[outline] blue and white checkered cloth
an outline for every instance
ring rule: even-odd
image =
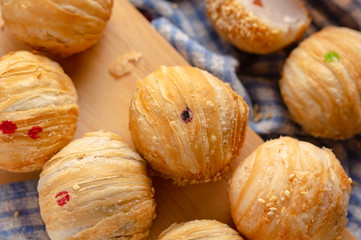
[[[250,126],[265,139],[276,138],[280,135],[290,135],[311,142],[317,145],[331,148],[336,155],[341,161],[348,175],[358,184],[352,187],[352,191],[349,208],[349,220],[348,227],[357,239],[361,239],[361,135],[345,141],[336,141],[315,139],[309,136],[290,120],[287,110],[280,96],[278,82],[283,64],[286,58],[295,45],[271,55],[260,55],[248,54],[237,50],[218,36],[205,14],[205,0],[181,0],[177,1],[155,0],[129,0],[137,7],[153,19],[152,24],[158,32],[162,35],[194,66],[205,69],[225,81],[230,83],[234,90],[244,97],[250,107],[257,104],[264,118],[257,122],[253,122],[252,111],[250,118]],[[44,226],[40,218],[36,188],[38,181],[28,181],[28,182],[0,185],[0,240],[39,239],[48,239]],[[347,26],[361,31],[361,0],[307,0],[306,3],[313,20],[311,26],[306,30],[305,37],[327,25]]]
[[[25,182],[0,185],[0,240],[21,240],[29,239],[36,240],[49,239],[48,235],[47,235],[43,221],[41,220],[38,202],[37,185],[37,181],[27,181]]]

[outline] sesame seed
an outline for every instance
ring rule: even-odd
[[[261,198],[260,198],[259,197],[258,202],[263,203],[267,202],[263,199]]]
[[[272,211],[276,211],[278,209],[275,207],[271,207],[270,210]]]
[[[270,211],[266,214],[269,216],[271,216],[275,214],[273,211]]]
[[[266,207],[272,207],[276,204],[274,202],[270,202],[266,204]]]
[[[272,196],[269,200],[269,201],[273,202],[277,201],[278,198],[276,196]]]
[[[352,184],[352,179],[350,178],[348,178],[349,183]]]
[[[80,188],[80,186],[76,184],[77,185],[73,185],[73,189],[75,190],[79,190]]]
[[[290,196],[290,191],[289,190],[285,190],[285,195],[288,199]]]
[[[293,178],[297,175],[294,174],[291,174],[289,177],[289,180],[295,179]]]
[[[284,213],[285,215],[286,211],[285,207],[282,207],[281,212],[283,215]]]

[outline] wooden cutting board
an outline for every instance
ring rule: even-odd
[[[108,23],[101,39],[95,46],[83,53],[64,59],[50,56],[62,65],[66,72],[73,80],[78,91],[80,111],[78,126],[75,138],[81,138],[85,132],[103,129],[119,134],[126,142],[131,143],[128,127],[128,111],[130,99],[136,88],[136,80],[144,77],[162,65],[170,66],[177,65],[189,65],[172,47],[169,43],[165,40],[153,29],[145,18],[129,3],[125,0],[115,0],[112,17]],[[227,195],[227,183],[230,173],[227,178],[219,182],[182,187],[175,186],[169,181],[157,177],[153,177],[157,207],[157,217],[153,224],[149,239],[157,239],[159,233],[173,223],[197,219],[216,219],[233,226],[229,211]],[[117,80],[112,77],[108,71],[110,65],[117,57],[132,50],[139,51],[144,55],[134,70],[129,75]],[[30,49],[17,41],[6,27],[0,33],[0,55],[4,55],[11,51],[23,49]],[[234,165],[247,156],[258,146],[263,143],[262,139],[250,129],[248,129],[246,139],[240,155]],[[18,174],[0,171],[0,183],[5,183],[37,178],[39,173]],[[343,239],[348,240],[356,239],[347,229]]]

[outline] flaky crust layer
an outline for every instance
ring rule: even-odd
[[[86,134],[83,138],[73,141],[47,162],[42,171],[38,185],[40,212],[51,240],[100,239],[130,239],[135,240],[147,238],[152,221],[155,217],[155,210],[154,191],[151,180],[147,174],[145,161],[135,152],[118,136],[112,133],[99,131]]]
[[[23,0],[1,0],[2,10],[2,15],[6,25],[15,36],[18,39],[36,49],[46,51],[66,57],[75,53],[83,51],[96,43],[101,36],[106,23],[110,17],[113,0],[40,0],[33,1]]]
[[[280,82],[280,87],[283,98],[290,112],[292,119],[303,127],[305,131],[316,137],[336,139],[347,139],[361,132],[361,38],[361,34],[354,30],[342,27],[327,27],[319,32],[314,34],[309,38],[303,41],[291,54],[284,65]]]
[[[76,130],[78,113],[77,94],[74,86],[70,78],[66,75],[61,67],[56,63],[45,57],[24,51],[20,51],[15,53],[11,53],[5,56],[0,59],[0,168],[11,171],[24,172],[39,170],[48,159],[71,141]],[[6,127],[8,125],[16,127],[13,131],[9,131]]]
[[[242,98],[236,93],[229,86],[207,72],[193,67],[163,67],[137,82],[137,91],[131,100],[130,111],[130,120],[129,124],[132,140],[137,150],[150,164],[155,171],[164,177],[172,179],[179,184],[203,182],[220,179],[223,171],[227,170],[233,159],[237,156],[244,141],[248,118],[248,107]]]
[[[161,233],[158,240],[180,240],[178,239],[187,240],[192,240],[196,239],[201,240],[243,240],[239,233],[225,224],[215,220],[196,220],[192,221],[176,224],[178,223],[173,224]]]
[[[263,54],[268,54],[281,49],[299,39],[310,23],[310,19],[307,10],[299,0],[295,0],[299,3],[300,11],[304,12],[307,20],[293,24],[286,30],[273,26],[261,19],[252,11],[246,9],[241,0],[207,0],[206,8],[207,14],[218,34],[241,50],[252,53]]]
[[[309,143],[300,141],[289,137],[281,137],[281,138],[269,141],[260,146],[238,166],[233,175],[229,185],[229,194],[232,217],[239,232],[248,239],[279,240],[298,239],[313,240],[317,239],[321,240],[339,239],[347,223],[347,211],[350,194],[350,182],[342,167],[331,150],[324,148],[319,148]]]

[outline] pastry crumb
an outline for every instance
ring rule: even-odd
[[[266,115],[266,119],[269,119],[273,116],[271,115],[273,114],[269,113]]]
[[[142,53],[134,51],[130,51],[122,55],[115,60],[112,64],[109,69],[110,74],[115,78],[120,78],[130,73],[134,69],[134,65],[138,62],[142,56]]]
[[[259,113],[259,106],[260,105],[256,104],[254,106],[254,114],[253,121],[255,122],[259,122],[261,119],[262,121],[263,115],[260,111]]]
[[[178,8],[178,4],[176,3],[172,3],[173,8],[177,9]]]
[[[261,119],[262,121],[263,115],[262,113],[256,113],[253,120],[255,121],[253,122],[259,122]]]
[[[260,6],[258,7],[263,7],[263,5],[261,1],[262,0],[254,0],[253,3],[255,5]]]
[[[14,218],[17,218],[19,216],[20,212],[19,211],[15,211],[13,215]]]

